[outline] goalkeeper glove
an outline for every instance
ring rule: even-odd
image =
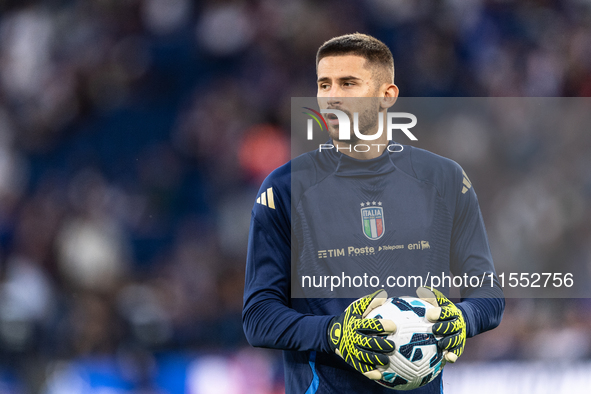
[[[432,287],[419,287],[416,291],[418,297],[436,307],[428,310],[426,316],[429,321],[435,323],[432,328],[434,335],[444,336],[438,342],[439,349],[446,350],[445,355],[445,360],[454,363],[462,354],[464,349],[466,338],[466,324],[462,313],[460,309],[439,291]]]
[[[389,358],[386,354],[395,350],[394,342],[378,335],[391,334],[396,331],[396,325],[391,320],[371,319],[365,319],[369,312],[382,304],[386,301],[387,295],[385,291],[381,290],[361,298],[349,305],[341,315],[333,318],[329,324],[328,337],[331,349],[353,367],[370,379],[377,380],[382,379],[382,374],[375,367],[389,364]]]

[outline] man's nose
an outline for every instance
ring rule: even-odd
[[[336,107],[341,105],[342,103],[342,98],[336,97],[330,97],[327,99],[327,103],[328,107]]]

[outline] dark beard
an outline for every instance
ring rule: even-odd
[[[378,97],[366,98],[372,101],[363,103],[368,104],[362,112],[358,114],[358,129],[360,134],[364,135],[368,135],[372,129],[377,129],[379,120],[378,116],[382,115],[380,111],[380,102]],[[363,141],[362,139],[357,136],[354,130],[354,119],[353,114],[349,111],[344,109],[339,105],[333,106],[329,105],[326,109],[339,110],[345,113],[350,121],[350,138],[347,140],[341,140],[339,137],[339,125],[332,126],[328,126],[329,135],[333,141],[337,142],[346,143],[352,145],[356,145]],[[355,100],[359,98],[354,98]]]
[[[377,127],[379,119],[378,117],[380,113],[379,110],[379,105],[378,108],[374,110],[375,109],[367,109],[361,114],[359,114],[358,124],[359,132],[363,135],[367,135],[370,130]],[[351,135],[356,137],[354,131]]]
[[[369,131],[377,128],[379,120],[378,116],[382,116],[380,109],[378,104],[376,109],[368,108],[359,114],[358,125],[359,132],[363,135],[368,135]],[[362,141],[356,134],[354,131],[354,119],[352,114],[348,111],[341,110],[346,114],[351,121],[350,130],[350,140],[339,140],[339,125],[331,126],[334,136],[332,136],[333,141],[347,143],[351,145],[356,145]]]

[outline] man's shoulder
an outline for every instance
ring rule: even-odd
[[[290,191],[293,178],[309,180],[315,178],[316,166],[314,152],[308,152],[294,158],[271,172],[263,182],[261,188],[274,187]]]
[[[292,160],[282,165],[271,172],[265,179],[262,184],[262,188],[274,186],[278,188],[289,187],[291,175]]]
[[[421,148],[409,146],[410,150],[409,154],[412,165],[415,171],[424,172],[431,172],[436,171],[445,173],[446,172],[454,172],[461,169],[460,165],[453,160]]]
[[[288,162],[272,171],[263,182],[259,191],[260,194],[267,190],[271,189],[285,201],[293,200],[297,201],[302,194],[309,188],[325,177],[334,170],[334,163],[329,158],[319,155],[317,151],[311,151],[298,156],[292,159]]]
[[[445,194],[450,185],[456,185],[461,182],[463,171],[460,165],[455,161],[424,149],[405,145],[403,151],[406,154],[394,159],[397,166],[420,181],[431,183],[436,187],[441,194]]]

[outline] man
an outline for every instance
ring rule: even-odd
[[[385,133],[370,143],[370,149],[354,149],[361,141],[353,132],[350,139],[340,138],[338,117],[327,115],[329,136],[335,149],[304,154],[274,171],[263,183],[252,213],[245,283],[243,325],[247,338],[252,345],[284,350],[286,393],[393,393],[372,381],[383,377],[376,368],[389,362],[386,354],[395,350],[395,345],[381,334],[396,332],[396,322],[363,318],[371,310],[384,302],[385,293],[379,291],[351,303],[352,299],[292,297],[292,276],[306,269],[321,272],[325,268],[318,252],[334,246],[356,245],[363,241],[375,250],[386,241],[408,246],[391,253],[355,254],[342,257],[341,261],[407,275],[423,275],[427,272],[450,272],[456,275],[491,275],[496,278],[484,226],[474,191],[461,168],[454,162],[423,150],[407,146],[392,152],[384,148],[389,142]],[[388,108],[397,100],[398,89],[394,83],[394,67],[391,53],[383,43],[372,37],[358,33],[330,39],[320,47],[317,54],[318,102],[321,109],[340,110],[351,117],[358,111],[358,131],[367,136],[376,134]],[[504,309],[504,298],[495,280],[493,288],[461,288],[462,301],[455,305],[436,289],[419,288],[416,294],[438,307],[426,317],[435,322],[432,332],[443,337],[438,344],[448,362],[455,362],[462,353],[466,338],[494,328],[499,324]],[[358,209],[368,204],[380,213],[380,226],[362,234]],[[442,393],[442,383],[440,375],[430,383],[414,391],[418,393]],[[421,253],[413,253],[410,243],[420,239]],[[449,286],[441,289],[446,294]]]

